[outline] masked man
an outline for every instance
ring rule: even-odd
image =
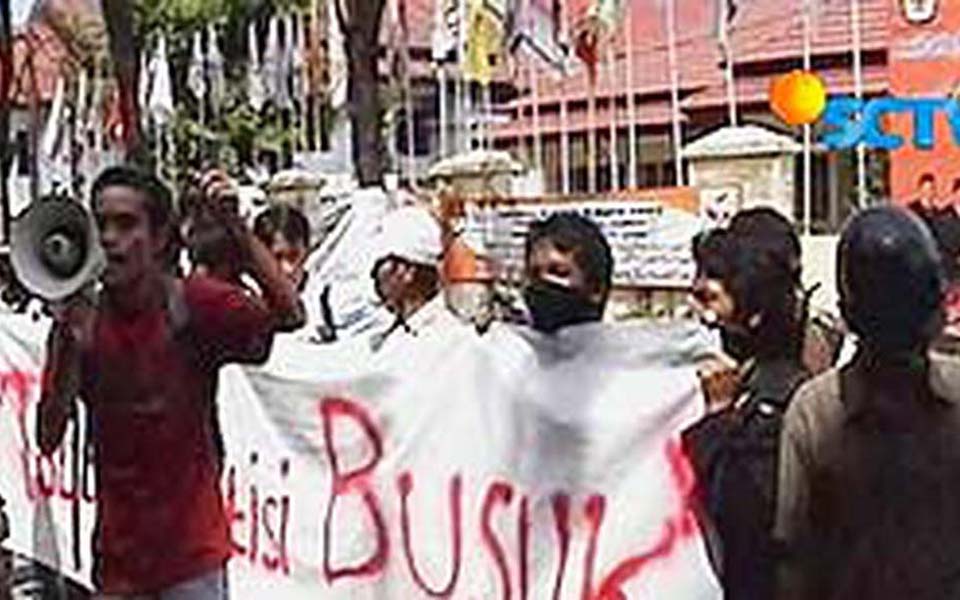
[[[557,213],[543,221],[531,225],[525,246],[525,267],[527,283],[523,293],[533,329],[552,335],[565,326],[601,321],[611,285],[613,265],[612,253],[608,243],[599,228],[588,219],[572,213]]]

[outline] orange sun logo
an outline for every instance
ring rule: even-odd
[[[770,89],[770,102],[771,110],[785,123],[791,125],[803,125],[815,123],[825,109],[827,99],[826,88],[821,78],[814,73],[807,71],[796,70],[777,77],[772,81]]]

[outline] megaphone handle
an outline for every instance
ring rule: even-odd
[[[78,308],[84,306],[91,308],[95,307],[98,302],[98,293],[93,282],[92,282],[75,293],[65,298],[58,300],[53,300],[48,302],[48,307],[55,320],[63,322],[68,320],[67,312],[74,308]]]

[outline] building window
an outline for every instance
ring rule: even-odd
[[[415,156],[428,156],[431,151],[431,142],[435,134],[436,122],[435,118],[428,112],[414,108],[414,130],[413,135]],[[401,109],[397,114],[396,140],[398,152],[403,155],[408,155],[407,131],[409,120],[405,109]]]

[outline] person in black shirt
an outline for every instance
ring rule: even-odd
[[[728,229],[715,230],[695,241],[694,254],[698,270],[692,294],[705,321],[720,330],[724,350],[737,365],[732,385],[718,387],[732,391],[729,398],[711,398],[718,388],[713,381],[703,380],[708,403],[708,415],[682,433],[683,443],[697,476],[701,523],[707,533],[708,549],[728,600],[765,600],[773,597],[776,574],[771,532],[775,513],[778,451],[782,418],[794,389],[809,376],[802,362],[804,300],[800,292],[800,243],[789,222],[771,209],[755,209],[738,213]]]
[[[933,235],[942,259],[946,278],[950,282],[955,281],[960,273],[956,260],[960,254],[960,216],[956,203],[960,198],[960,178],[953,180],[951,195],[937,196],[933,174],[925,173],[919,179],[920,193],[916,199],[908,204],[908,208],[923,220]]]

